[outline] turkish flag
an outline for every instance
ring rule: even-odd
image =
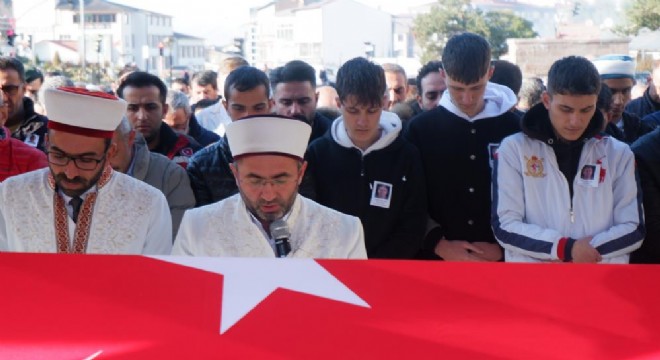
[[[660,357],[660,267],[629,265],[525,264],[486,263],[480,264],[410,261],[378,261],[322,260],[296,264],[294,259],[231,259],[185,258],[192,263],[205,262],[201,268],[165,257],[22,254],[0,253],[0,359],[235,358],[421,358],[620,359],[624,358],[647,359]],[[225,275],[202,269],[218,263]],[[222,332],[230,313],[240,313]],[[345,300],[332,299],[332,295],[345,290]],[[258,302],[243,308],[244,302],[256,297]],[[277,273],[293,263],[296,267]],[[273,282],[275,291],[265,290]],[[332,290],[324,291],[326,282]]]

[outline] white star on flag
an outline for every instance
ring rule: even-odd
[[[225,258],[166,256],[150,256],[155,259],[223,275],[224,279],[220,333],[224,333],[253,309],[262,301],[278,288],[287,289],[307,294],[369,308],[368,304],[316,262],[312,259]]]

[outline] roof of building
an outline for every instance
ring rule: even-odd
[[[67,40],[44,40],[39,42],[39,43],[46,42],[51,43],[57,46],[76,52],[78,51],[78,43],[77,41]]]
[[[141,12],[168,17],[173,17],[170,15],[164,14],[125,5],[115,3],[105,0],[85,0],[85,11],[100,13],[106,12],[110,12],[114,13],[119,12]],[[75,12],[79,12],[79,0],[60,0],[56,6],[56,9],[61,10],[71,10]]]
[[[173,34],[175,38],[184,39],[190,39],[205,40],[205,38],[195,36],[181,33],[177,32],[174,32]]]

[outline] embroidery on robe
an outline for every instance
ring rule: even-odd
[[[57,243],[57,253],[71,253],[82,254],[86,252],[87,245],[89,238],[92,220],[92,215],[98,192],[90,193],[85,199],[81,207],[75,229],[74,236],[73,247],[70,246],[68,224],[68,216],[64,199],[61,194],[57,191],[55,180],[50,172],[48,178],[49,185],[54,191],[54,221]],[[111,167],[107,165],[97,183],[97,191],[99,190],[111,179],[113,171]]]

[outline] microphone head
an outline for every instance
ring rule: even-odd
[[[290,236],[290,231],[288,225],[286,221],[282,219],[279,219],[272,222],[269,227],[271,235],[273,239],[288,239]]]

